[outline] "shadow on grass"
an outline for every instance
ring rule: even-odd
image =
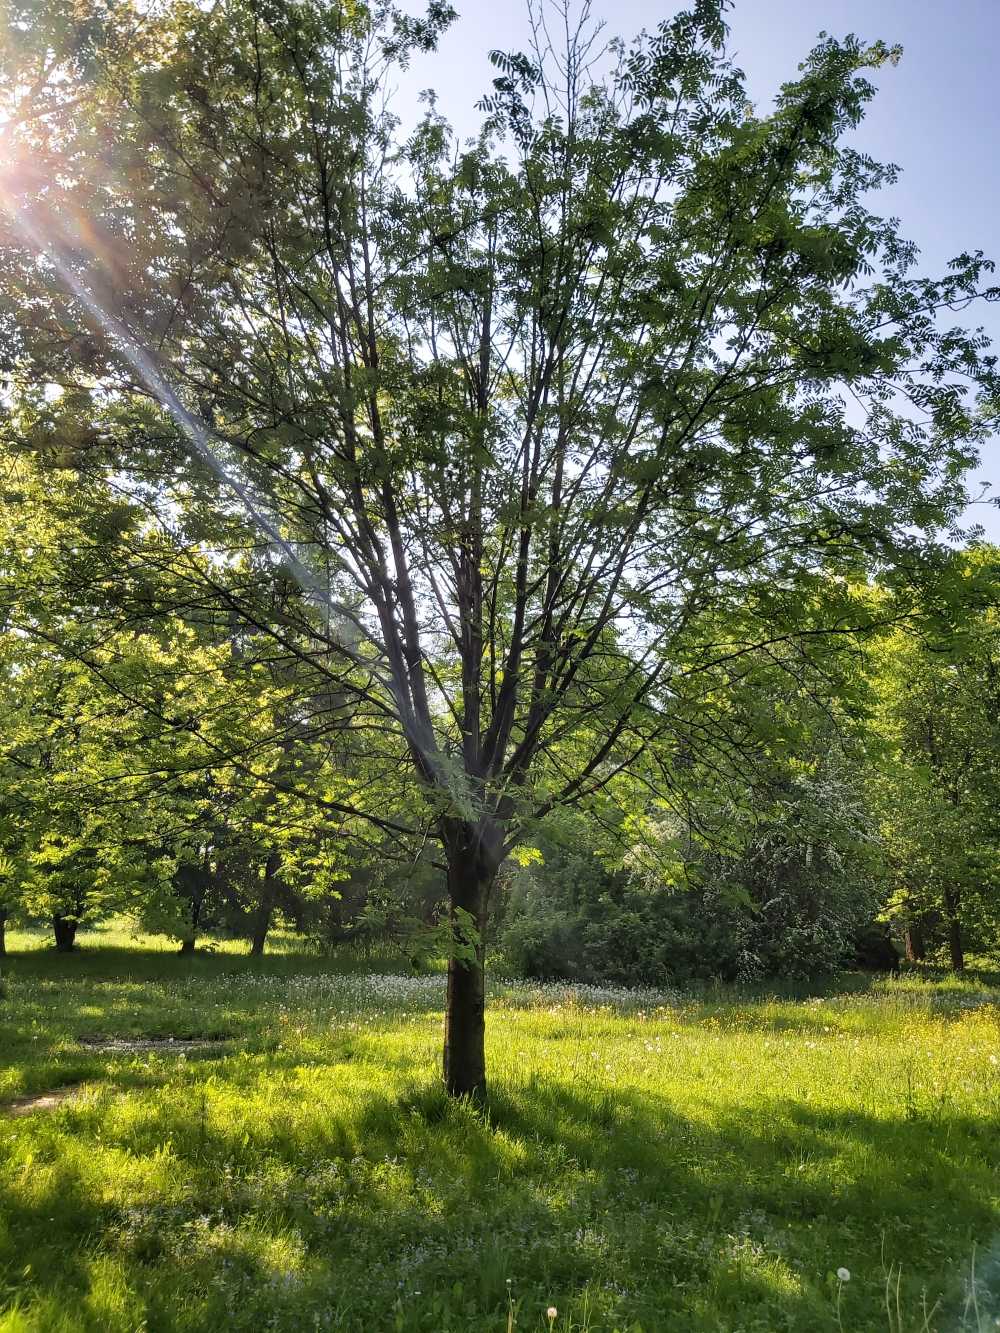
[[[963,1119],[878,1118],[858,1112],[814,1110],[781,1096],[749,1112],[694,1122],[657,1095],[575,1086],[538,1077],[493,1091],[485,1109],[452,1102],[436,1087],[415,1084],[398,1097],[361,1087],[351,1108],[297,1107],[297,1115],[263,1117],[249,1137],[246,1119],[207,1117],[198,1085],[178,1089],[120,1126],[97,1105],[63,1113],[37,1128],[34,1161],[0,1177],[0,1214],[9,1225],[0,1242],[0,1269],[10,1290],[82,1304],[95,1251],[119,1263],[154,1328],[498,1329],[503,1329],[509,1276],[528,1310],[555,1301],[568,1311],[590,1301],[593,1333],[619,1328],[832,1330],[836,1324],[826,1272],[816,1267],[816,1251],[856,1274],[842,1298],[845,1329],[885,1329],[879,1292],[885,1277],[871,1239],[881,1233],[886,1256],[904,1266],[904,1299],[913,1310],[928,1272],[965,1262],[973,1239],[986,1239],[997,1226],[995,1192],[998,1146],[981,1124]],[[134,1203],[109,1202],[91,1155],[104,1151],[159,1178],[148,1200],[137,1185]],[[256,1072],[280,1107],[294,1092],[275,1070]],[[245,1087],[238,1078],[226,1090],[239,1100]]]
[[[138,979],[146,981],[166,981],[187,977],[217,977],[234,974],[269,974],[277,977],[310,974],[353,975],[371,972],[373,968],[369,960],[344,954],[330,955],[308,950],[299,952],[285,951],[253,958],[249,953],[201,947],[192,955],[181,955],[178,949],[153,950],[105,943],[85,938],[72,952],[61,953],[52,948],[9,949],[3,960],[4,975],[14,978],[33,978],[37,980],[60,980],[87,979],[111,982]],[[403,956],[379,960],[381,970],[406,974],[411,970]]]
[[[682,1115],[665,1095],[536,1076],[494,1088],[484,1109],[453,1102],[426,1081],[400,1088],[413,1069],[412,1057],[385,1049],[374,1032],[323,1031],[324,1054],[303,1073],[301,1051],[275,1049],[277,1014],[252,996],[222,992],[190,1017],[185,1000],[156,981],[231,973],[239,959],[97,950],[65,958],[33,954],[14,960],[17,983],[46,982],[44,1011],[26,994],[2,1056],[43,1087],[45,1078],[96,1084],[98,1098],[0,1134],[0,1303],[19,1298],[67,1314],[66,1330],[136,1328],[135,1303],[150,1329],[482,1330],[505,1329],[508,1276],[523,1312],[518,1329],[540,1328],[536,1315],[551,1303],[580,1321],[586,1300],[594,1333],[636,1328],[674,1333],[836,1329],[829,1271],[843,1265],[855,1275],[842,1294],[842,1326],[851,1333],[886,1333],[882,1290],[886,1264],[903,1265],[902,1301],[912,1317],[924,1286],[947,1295],[951,1328],[960,1329],[961,1279],[974,1242],[986,1242],[1000,1224],[995,1200],[1000,1147],[991,1125],[953,1114],[946,1104],[901,1103],[895,1115],[812,1107],[782,1092],[738,1112],[709,1107],[702,1118]],[[185,1067],[96,1056],[69,1043],[84,1032],[181,1030],[195,1036],[223,1030],[244,1043],[243,1054],[189,1056]],[[112,1266],[131,1298],[121,1322],[101,1296],[102,1263]],[[278,976],[302,971],[285,956],[253,964]],[[736,1012],[743,1025],[761,1010],[744,993]],[[40,1059],[38,1036],[53,1047]]]

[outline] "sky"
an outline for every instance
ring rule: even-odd
[[[764,111],[781,83],[793,77],[821,30],[840,37],[853,32],[868,42],[877,38],[903,46],[902,61],[874,73],[879,91],[854,142],[880,160],[897,163],[903,174],[886,196],[870,198],[871,208],[901,218],[903,232],[921,248],[921,268],[931,276],[961,251],[980,249],[1000,260],[1000,0],[737,0],[730,11],[730,51],[747,76],[748,91],[758,110]],[[463,137],[474,133],[480,119],[474,108],[496,74],[487,57],[491,49],[515,50],[527,48],[526,0],[451,0],[460,14],[431,59],[418,61],[397,94],[395,109],[408,120],[420,88],[434,87],[439,109]],[[669,0],[592,0],[593,17],[606,20],[606,34],[630,37],[672,15],[681,6]],[[1000,496],[1000,439],[985,452],[973,489],[985,486]],[[1000,509],[982,502],[969,509],[968,521],[981,523],[991,538],[1000,542]],[[982,306],[969,319],[986,327],[1000,350],[1000,306]]]

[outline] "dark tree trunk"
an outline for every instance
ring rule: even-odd
[[[272,852],[267,857],[259,902],[253,920],[251,938],[251,957],[263,957],[267,935],[271,924],[277,888],[277,876],[280,865],[280,853]]]
[[[254,915],[254,921],[252,927],[250,957],[263,957],[265,950],[265,945],[270,923],[270,910],[262,903],[258,907]]]
[[[945,914],[948,928],[948,941],[951,966],[954,971],[961,972],[965,970],[965,964],[961,925],[959,917],[959,895],[953,890],[945,890],[944,895]]]
[[[5,938],[6,924],[9,915],[8,910],[0,909],[0,957],[6,956],[6,942]]]
[[[961,925],[957,916],[949,916],[948,928],[949,951],[952,970],[962,972],[965,968],[965,964]]]
[[[452,1096],[469,1096],[481,1101],[486,1091],[485,1054],[485,984],[484,965],[480,949],[475,961],[453,958],[449,960],[444,1043],[444,1079],[447,1090]]]
[[[443,1072],[446,1089],[453,1096],[482,1100],[486,1093],[485,1048],[485,931],[489,894],[498,867],[484,855],[478,830],[463,828],[459,834],[445,837],[448,862],[448,882],[452,931],[452,956],[449,960],[445,1023]]]
[[[63,953],[72,951],[75,946],[75,938],[77,930],[77,922],[57,913],[53,915],[52,921],[56,950]]]
[[[184,864],[178,867],[177,876],[181,890],[190,897],[190,935],[182,938],[180,955],[189,956],[195,952],[201,913],[210,880],[210,850],[206,849],[202,866]]]
[[[912,922],[905,929],[904,935],[905,953],[907,960],[913,962],[923,961],[925,957],[925,947],[921,925]]]

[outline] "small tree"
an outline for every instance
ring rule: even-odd
[[[372,760],[398,788],[401,749],[446,863],[452,927],[444,1055],[444,1081],[454,1095],[485,1092],[483,933],[498,866],[546,812],[597,797],[643,757],[727,742],[690,703],[698,673],[762,644],[844,634],[868,622],[835,579],[877,566],[886,580],[914,572],[922,550],[911,533],[947,525],[962,505],[961,477],[988,427],[968,386],[996,387],[977,335],[938,327],[934,312],[979,295],[989,264],[966,253],[937,282],[914,275],[915,249],[862,202],[895,174],[844,143],[873,92],[864,72],[896,57],[886,45],[823,39],[766,116],[755,113],[726,51],[722,0],[703,0],[628,47],[572,27],[564,49],[500,54],[480,138],[460,147],[433,107],[410,133],[385,110],[393,67],[430,48],[452,12],[437,0],[420,20],[385,6],[222,0],[222,4],[104,13],[55,39],[36,13],[20,44],[55,43],[54,75],[10,133],[50,174],[10,181],[5,288],[21,319],[7,358],[11,373],[96,383],[132,418],[129,446],[108,467],[144,489],[165,524],[207,534],[250,501],[267,545],[310,591],[289,614],[266,625],[275,643],[350,696]],[[228,589],[234,614],[259,624],[257,589]],[[723,640],[691,637],[708,613],[736,629]],[[147,411],[149,394],[169,404],[179,430]],[[24,245],[49,255],[24,266]]]
[[[51,921],[56,949],[65,952],[73,949],[78,926],[130,905],[132,884],[145,873],[129,845],[132,822],[92,800],[106,758],[115,752],[108,739],[121,719],[102,710],[88,672],[39,649],[39,644],[11,635],[5,640],[3,669],[0,673],[0,715],[3,719],[0,768],[3,778],[3,805],[0,823],[0,915],[14,910]]]

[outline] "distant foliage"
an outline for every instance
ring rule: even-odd
[[[577,846],[542,840],[543,862],[514,870],[510,875],[505,919],[496,945],[508,967],[527,976],[613,982],[631,985],[661,985],[708,978],[748,981],[774,976],[811,978],[855,961],[859,943],[879,905],[872,849],[852,821],[862,814],[848,803],[849,788],[830,779],[803,783],[794,800],[787,800],[781,820],[753,822],[747,814],[739,851],[703,850],[681,884],[658,876],[649,855],[627,858],[624,867],[611,871],[587,843],[588,831],[581,821]],[[824,818],[822,802],[840,798],[841,806],[827,806]],[[661,832],[664,842],[673,838],[669,828]]]
[[[1000,817],[997,799],[1000,780],[1000,566],[996,548],[974,547],[954,560],[957,588],[950,591],[956,610],[943,622],[933,602],[919,631],[897,632],[872,656],[878,703],[872,718],[873,754],[869,794],[885,850],[888,878],[887,914],[905,930],[913,957],[934,956],[961,970],[967,948],[994,953],[1000,943]]]

